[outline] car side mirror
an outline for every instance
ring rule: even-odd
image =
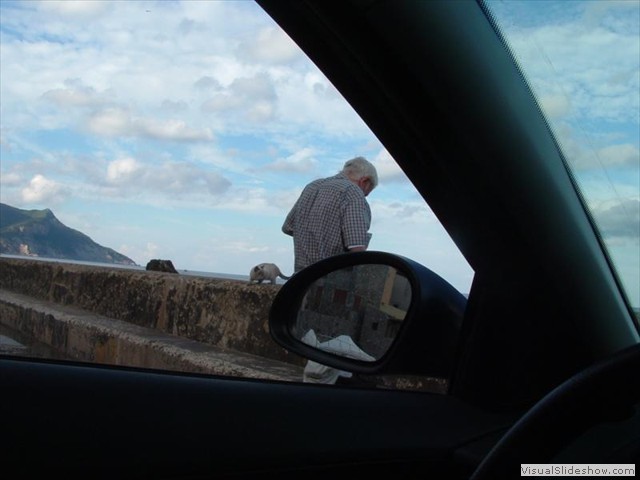
[[[365,251],[334,256],[318,262],[295,274],[281,287],[272,304],[269,316],[270,331],[273,339],[286,349],[321,364],[346,371],[368,374],[426,375],[440,377],[449,375],[452,365],[467,298],[429,269],[407,258],[384,252]]]

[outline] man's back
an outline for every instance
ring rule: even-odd
[[[363,191],[344,174],[340,173],[334,176],[313,181],[307,185],[286,219],[282,228],[283,232],[294,237],[295,270],[296,272],[311,264],[328,257],[345,252],[355,246],[366,247],[370,236],[368,232],[371,220],[371,213]]]

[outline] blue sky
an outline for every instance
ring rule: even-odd
[[[338,171],[346,159],[362,154],[377,165],[381,184],[369,197],[373,215],[371,249],[403,254],[433,269],[465,294],[474,274],[443,228],[382,145],[313,64],[255,3],[247,1],[116,1],[12,1],[0,2],[1,25],[0,106],[0,201],[24,209],[50,208],[62,222],[143,265],[152,258],[171,259],[178,269],[245,274],[257,263],[274,262],[287,274],[293,270],[293,242],[279,230],[286,214],[306,182]],[[639,50],[637,1],[577,3],[567,16],[531,15],[526,25],[512,23],[513,45],[532,66],[532,73],[541,89],[541,102],[550,113],[594,208],[610,231],[609,242],[627,270],[622,273],[634,290],[638,289],[637,222],[639,170],[638,149],[638,64],[629,61]],[[603,31],[600,40],[579,51],[568,47],[555,58],[540,56],[546,39],[571,38],[594,26]],[[524,2],[500,2],[506,19],[517,8],[536,7]],[[616,57],[605,71],[595,61],[595,53]]]
[[[640,38],[640,2],[633,0],[580,1],[572,0],[529,0],[505,1],[489,0],[490,4],[517,59],[549,120],[586,202],[593,215],[633,305],[640,306]]]

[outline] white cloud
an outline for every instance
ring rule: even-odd
[[[162,140],[185,141],[208,141],[214,139],[210,130],[206,128],[202,129],[196,129],[188,127],[184,121],[172,119],[164,121],[159,121],[152,119],[143,119],[134,123],[135,129],[139,134],[153,138]]]
[[[38,174],[31,179],[28,186],[22,189],[22,200],[26,203],[43,203],[51,202],[55,203],[59,201],[59,197],[63,192],[62,187],[54,181],[47,179],[44,175]]]
[[[194,87],[198,89],[206,90],[210,89],[213,90],[217,90],[221,88],[221,85],[219,81],[211,76],[206,75],[201,77],[194,83]]]
[[[87,126],[90,131],[97,135],[111,137],[135,137],[150,138],[160,140],[194,142],[213,140],[213,135],[209,128],[191,128],[182,120],[173,119],[161,120],[145,118],[133,118],[127,109],[115,107],[111,107],[92,114],[88,120]]]
[[[297,132],[320,132],[329,129],[340,134],[364,133],[363,124],[343,103],[333,86],[308,63],[292,41],[251,2],[90,2],[109,6],[94,11],[97,16],[90,26],[72,16],[63,21],[54,16],[33,21],[32,42],[3,40],[3,72],[11,72],[11,83],[3,77],[2,87],[3,107],[23,111],[27,104],[32,114],[24,116],[21,124],[26,128],[36,127],[46,119],[48,129],[84,126],[97,135],[113,138],[141,136],[181,141],[211,141],[213,134],[261,129],[275,130],[291,135]],[[74,107],[92,107],[94,111],[87,120],[69,111]],[[3,23],[20,30],[13,16],[3,15]],[[33,101],[34,97],[47,99],[40,108]],[[51,5],[51,10],[63,9],[66,2]],[[259,42],[252,30],[257,27]],[[18,121],[18,115],[10,117],[12,122]]]
[[[123,158],[110,162],[107,168],[107,174],[106,178],[109,183],[129,183],[136,180],[140,171],[142,170],[142,166],[133,158]]]
[[[304,173],[313,171],[317,166],[318,162],[315,156],[315,149],[311,147],[306,147],[285,158],[279,159],[267,165],[265,169],[273,171],[290,172],[295,172]]]
[[[332,141],[328,138],[370,138],[371,132],[361,119],[327,79],[319,74],[316,69],[283,71],[278,79],[276,87],[278,95],[278,120],[292,136],[316,135],[328,137],[326,141]]]
[[[263,214],[274,211],[274,207],[270,201],[270,195],[269,191],[263,188],[238,188],[230,191],[222,197],[217,199],[215,203],[209,206],[220,211],[239,213]]]
[[[58,88],[46,91],[42,96],[45,100],[49,101],[62,108],[69,107],[89,107],[98,105],[102,103],[97,94],[94,88],[78,84],[77,83],[67,79],[65,88]]]
[[[164,161],[158,164],[143,163],[133,158],[127,157],[109,162],[106,172],[106,180],[112,196],[128,196],[135,192],[136,196],[144,195],[156,198],[163,198],[169,202],[173,201],[192,202],[197,205],[202,202],[204,198],[221,195],[229,189],[231,182],[219,173],[209,171],[189,162]]]
[[[201,163],[206,164],[218,171],[228,172],[242,176],[250,164],[245,157],[240,155],[236,149],[222,150],[220,146],[214,143],[195,143],[189,146],[187,160],[196,163]]]
[[[273,207],[278,209],[282,222],[297,200],[302,190],[303,184],[299,187],[291,190],[274,191],[269,197],[268,203]]]
[[[434,215],[424,201],[398,201],[370,200],[373,214],[373,222],[384,222],[391,221],[396,224],[418,224],[427,225],[435,222],[436,220]]]
[[[159,189],[166,194],[171,195],[179,194],[188,196],[192,193],[214,195],[214,196],[222,194],[230,187],[231,183],[221,175],[214,172],[204,171],[193,164],[186,162],[167,162],[157,167],[147,168],[142,180],[146,188],[153,189]]]
[[[258,101],[247,110],[246,115],[247,120],[256,123],[261,123],[266,122],[273,118],[275,113],[275,105],[272,101],[263,100],[262,101]]]
[[[103,13],[108,7],[108,2],[103,2],[92,0],[42,0],[38,2],[40,10],[49,15],[57,15],[68,18],[76,18],[85,20],[90,17],[95,17]]]
[[[610,239],[623,238],[640,240],[640,199],[636,198],[623,198],[613,201],[603,202],[594,206],[593,210],[594,216],[605,238]]]
[[[300,57],[300,50],[295,44],[282,30],[271,26],[263,29],[259,31],[256,38],[247,39],[241,43],[238,49],[241,58],[253,62],[273,64],[286,64]]]
[[[558,93],[551,95],[541,95],[539,99],[540,105],[547,115],[553,118],[559,118],[566,117],[571,111],[571,107],[569,99],[564,95]]]
[[[187,111],[189,107],[187,103],[184,101],[179,100],[175,101],[171,100],[165,100],[161,103],[161,109],[173,113],[178,113]]]
[[[266,74],[258,74],[250,78],[236,78],[223,93],[217,94],[203,104],[202,110],[209,113],[223,113],[227,115],[237,115],[246,120],[255,123],[263,123],[273,118],[275,114],[277,96],[271,80]]]
[[[626,168],[637,173],[640,164],[640,151],[637,145],[624,141],[629,137],[621,133],[608,134],[597,132],[590,133],[578,127],[574,127],[563,122],[555,125],[555,132],[565,155],[574,172],[580,173],[584,171],[597,169],[602,170]]]
[[[3,172],[0,178],[0,184],[8,187],[20,185],[22,182],[22,178],[19,174],[11,172]]]
[[[110,136],[114,136],[125,135],[132,130],[132,124],[130,114],[127,110],[120,108],[109,108],[95,113],[88,119],[87,125],[89,130],[97,135]]]
[[[603,164],[611,166],[620,165],[636,166],[640,165],[640,152],[638,148],[631,144],[618,144],[601,148],[598,152],[599,159],[602,159]]]

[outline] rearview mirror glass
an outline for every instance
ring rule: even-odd
[[[397,335],[404,320],[412,298],[411,283],[401,272],[392,266],[381,264],[365,264],[343,268],[332,272],[314,281],[306,291],[296,318],[290,326],[290,331],[295,338],[311,346],[339,356],[369,362],[373,362],[381,358],[387,352]]]

